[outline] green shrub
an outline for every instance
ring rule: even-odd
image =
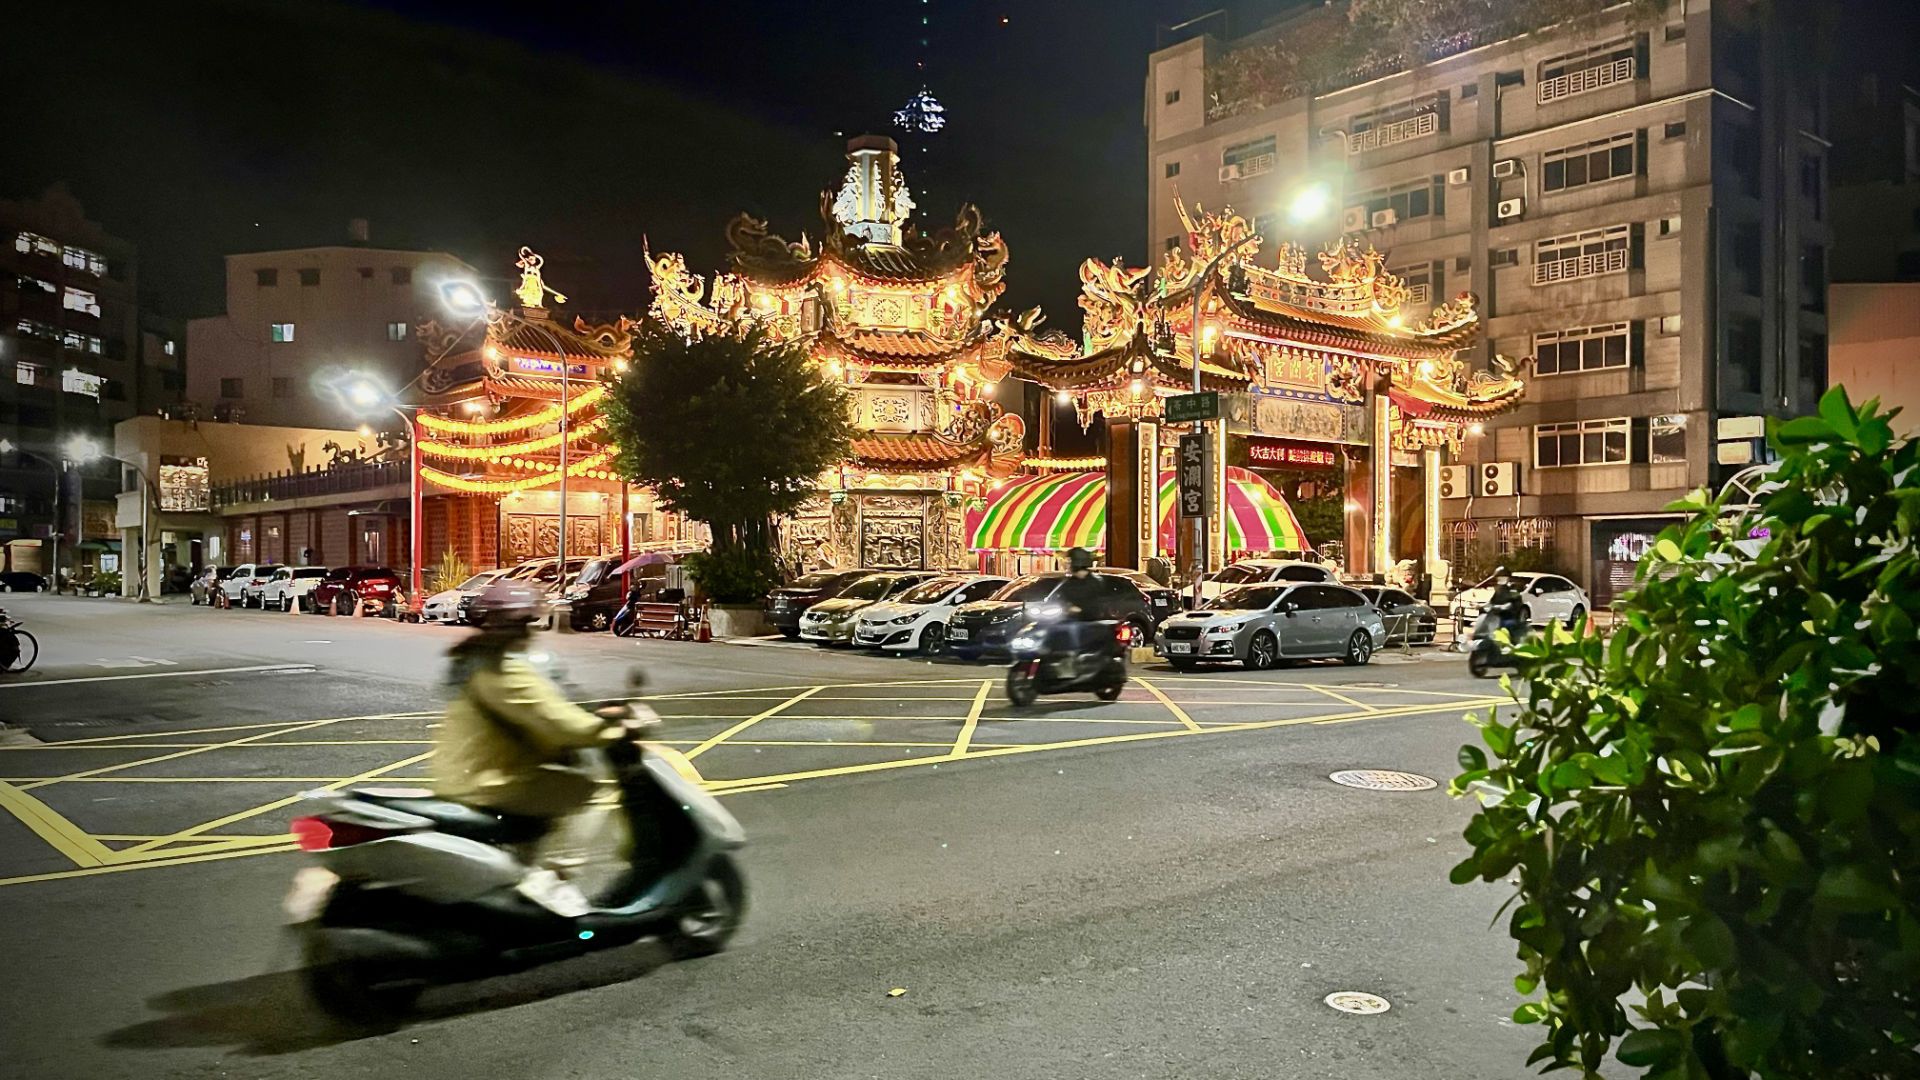
[[[1618,1040],[1617,1060],[1660,1078],[1879,1078],[1920,1074],[1920,1015],[1920,741],[1912,737],[1920,701],[1920,559],[1914,544],[1920,509],[1920,444],[1897,439],[1875,401],[1856,411],[1837,388],[1822,400],[1819,415],[1777,425],[1771,436],[1783,459],[1754,512],[1730,521],[1704,492],[1676,505],[1690,517],[1660,534],[1610,640],[1558,632],[1520,647],[1526,681],[1516,718],[1478,717],[1485,747],[1463,746],[1454,791],[1475,793],[1483,805],[1465,831],[1474,853],[1453,870],[1456,883],[1513,878],[1519,886],[1508,926],[1524,965],[1516,1021],[1545,1023],[1544,1041],[1532,1058],[1594,1073]]]
[[[123,585],[122,574],[116,570],[96,572],[88,581],[89,587],[98,590],[102,595],[115,596],[120,595]]]
[[[454,551],[450,549],[443,552],[439,561],[428,575],[427,586],[429,593],[436,593],[455,588],[472,576],[471,568]]]
[[[768,592],[780,583],[778,568],[771,554],[765,551],[736,547],[717,552],[692,553],[683,558],[687,574],[704,596],[717,604],[740,604],[757,603]]]

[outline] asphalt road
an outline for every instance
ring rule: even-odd
[[[445,646],[461,631],[366,621],[11,595],[0,600],[43,639],[41,666],[0,683],[0,944],[0,1040],[9,1075],[38,1078],[307,1076],[560,1077],[1352,1077],[1522,1074],[1535,1032],[1511,1025],[1513,948],[1490,924],[1507,890],[1446,884],[1468,808],[1435,791],[1379,793],[1331,784],[1335,769],[1386,767],[1445,780],[1470,729],[1459,718],[1498,691],[1448,658],[1177,675],[1153,665],[1119,703],[1056,699],[1022,714],[1005,703],[993,668],[786,647],[548,637],[569,686],[582,700],[620,695],[632,666],[644,668],[665,744],[701,773],[748,827],[753,911],[733,949],[717,958],[667,966],[648,945],[427,995],[419,1015],[392,1033],[352,1036],[316,1017],[300,994],[278,907],[298,861],[282,831],[301,789],[424,776]],[[1322,999],[1344,989],[1382,995],[1393,1007],[1377,1017],[1336,1013]]]

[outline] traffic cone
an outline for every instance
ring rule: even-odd
[[[700,619],[696,634],[696,641],[702,643],[708,643],[713,640],[709,618],[706,609],[702,608]]]

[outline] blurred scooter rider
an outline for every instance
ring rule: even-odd
[[[1514,580],[1504,566],[1495,570],[1495,585],[1486,610],[1495,615],[1502,627],[1508,630],[1511,638],[1517,642],[1524,635],[1526,622],[1524,597]]]
[[[1093,575],[1094,556],[1088,549],[1077,547],[1070,550],[1068,557],[1070,574],[1052,597],[1063,609],[1065,620],[1058,639],[1069,643],[1077,652],[1092,636],[1085,625],[1110,618],[1108,594],[1104,584]]]
[[[531,625],[545,616],[543,599],[534,588],[513,580],[488,585],[471,606],[480,630],[450,649],[450,681],[459,689],[438,732],[433,760],[434,789],[440,798],[508,814],[557,820],[583,806],[595,791],[596,780],[572,766],[574,751],[605,745],[624,736],[622,726],[572,704],[526,657]]]

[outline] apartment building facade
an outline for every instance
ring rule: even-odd
[[[414,328],[421,319],[442,314],[440,286],[450,278],[473,278],[474,268],[446,253],[375,248],[366,243],[366,224],[358,220],[348,227],[351,243],[227,256],[225,314],[189,321],[186,344],[193,361],[187,375],[187,398],[201,419],[312,428],[334,428],[360,421],[332,387],[348,372],[371,374],[390,391],[401,392],[422,369],[422,349]]]
[[[1467,28],[1412,71],[1366,62],[1346,76],[1290,84],[1270,69],[1345,23],[1340,5],[1320,6],[1239,40],[1197,37],[1154,52],[1146,79],[1151,231],[1156,247],[1179,240],[1173,193],[1211,206],[1230,204],[1270,238],[1319,241],[1344,232],[1372,243],[1411,288],[1414,310],[1471,292],[1487,329],[1474,361],[1534,357],[1526,405],[1468,435],[1441,507],[1450,558],[1461,567],[1504,561],[1550,566],[1574,576],[1603,604],[1630,582],[1635,562],[1668,518],[1663,508],[1693,487],[1718,483],[1716,422],[1723,417],[1810,411],[1826,381],[1826,148],[1819,70],[1785,62],[1797,45],[1775,11],[1743,0],[1673,0],[1663,16],[1644,20],[1626,5],[1546,28]],[[1335,193],[1326,220],[1294,226],[1285,212],[1313,184]]]

